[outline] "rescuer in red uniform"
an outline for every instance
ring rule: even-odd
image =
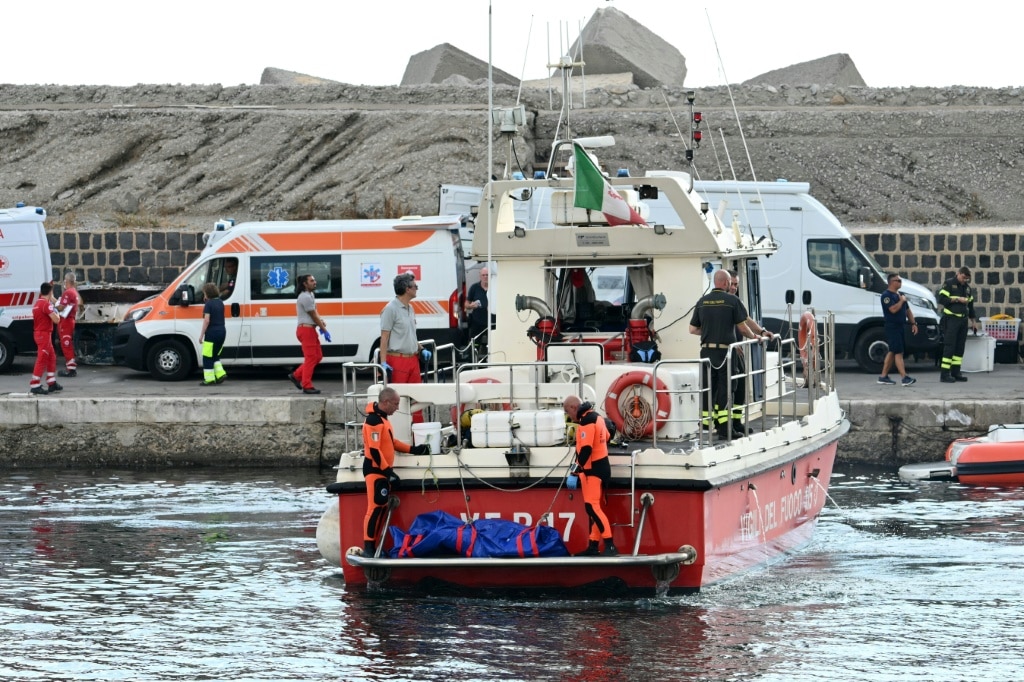
[[[52,295],[53,282],[43,282],[40,287],[40,297],[33,306],[33,331],[34,339],[37,349],[37,358],[30,382],[30,393],[36,395],[43,395],[62,390],[62,386],[56,382],[56,357],[52,341],[54,325],[60,320],[55,307],[55,301]],[[44,378],[48,387],[42,386]]]
[[[77,377],[77,365],[74,347],[74,334],[77,315],[80,303],[80,299],[76,286],[76,275],[72,272],[66,272],[63,282],[63,292],[57,304],[57,308],[60,320],[57,324],[61,348],[66,364],[65,369],[59,372],[60,377]]]

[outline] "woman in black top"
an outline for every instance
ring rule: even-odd
[[[226,337],[224,304],[220,297],[220,291],[216,284],[208,283],[203,287],[204,298],[203,323],[199,338],[202,348],[204,380],[199,385],[206,386],[222,383],[226,377],[226,373],[220,361],[220,357]]]

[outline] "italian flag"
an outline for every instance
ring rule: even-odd
[[[574,142],[574,175],[575,179],[574,206],[599,211],[604,215],[609,225],[647,225],[642,218],[608,182],[581,146]]]

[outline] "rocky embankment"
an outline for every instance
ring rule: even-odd
[[[0,168],[0,206],[21,201],[46,207],[51,215],[50,228],[104,226],[181,226],[222,214],[244,219],[378,216],[436,212],[439,183],[481,184],[488,172],[502,173],[505,145],[496,143],[493,168],[487,169],[487,89],[480,84],[396,87],[316,86],[162,86],[110,87],[0,86],[0,141],[6,161]],[[813,193],[847,224],[943,225],[1024,224],[1024,144],[1024,90],[957,87],[884,89],[810,86],[796,87],[739,86],[697,89],[695,109],[704,113],[704,139],[695,156],[700,178],[731,177],[729,158],[741,179],[752,177],[736,120],[740,122],[757,179],[809,180]],[[627,167],[634,176],[658,168],[682,169],[689,116],[685,90],[611,85],[576,94],[570,122],[573,135],[614,134],[618,145],[601,157],[609,169]],[[545,166],[550,143],[559,127],[560,97],[543,89],[524,89],[520,96],[529,118],[515,144],[516,159],[526,173]],[[519,92],[503,85],[495,89],[494,106],[511,107]]]

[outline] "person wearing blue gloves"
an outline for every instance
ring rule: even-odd
[[[312,274],[306,274],[299,277],[297,281],[299,289],[296,305],[297,313],[297,325],[296,336],[301,346],[304,361],[302,365],[288,375],[288,379],[305,394],[319,394],[321,391],[313,386],[313,375],[316,367],[322,359],[323,355],[320,342],[317,338],[317,328],[322,333],[327,334],[327,324],[317,312],[315,299],[316,279]]]

